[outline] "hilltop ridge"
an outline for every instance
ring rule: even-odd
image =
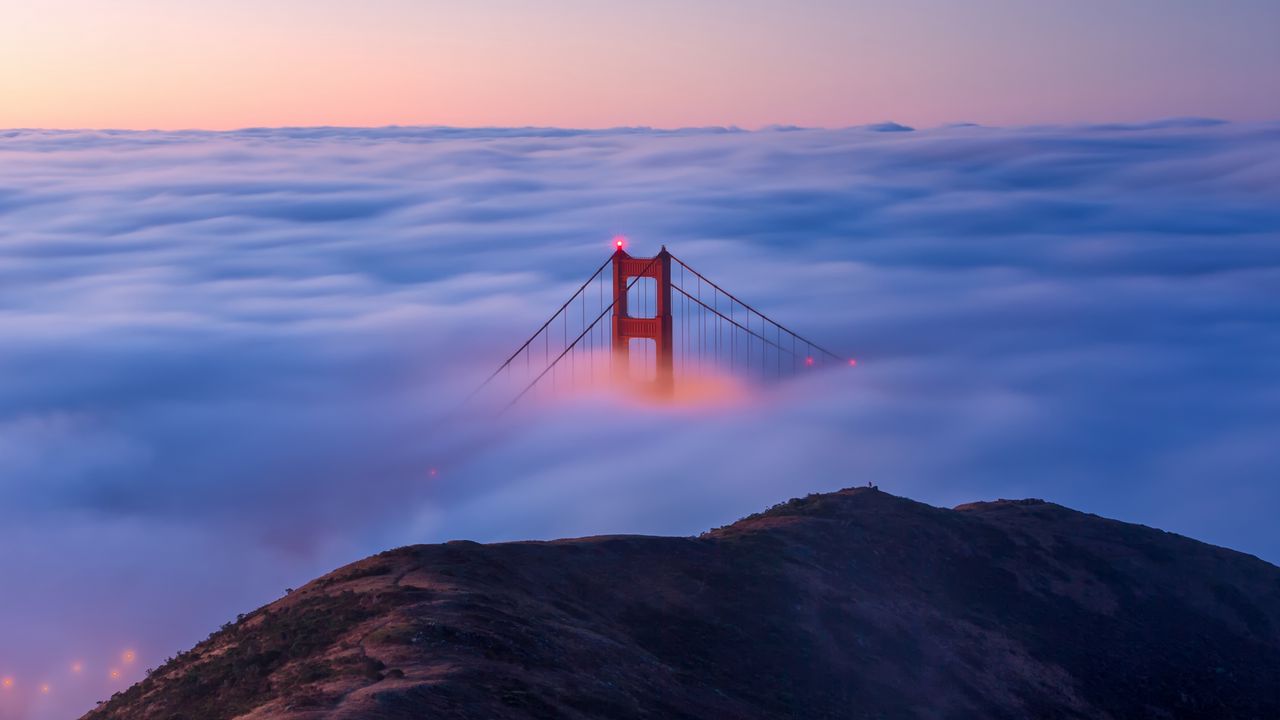
[[[1101,518],[1040,500],[1000,500],[939,509],[867,487],[792,500],[697,537],[612,536],[485,545],[465,541],[394,549],[338,569],[225,628],[84,717],[88,720],[441,718],[1147,718],[1280,717],[1280,570],[1256,558],[1150,528]]]

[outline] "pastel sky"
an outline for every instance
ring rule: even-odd
[[[48,0],[6,4],[0,31],[0,127],[231,128],[251,126],[412,124],[591,127],[795,124],[834,127],[892,120],[920,127],[959,121],[1004,124],[1135,120],[1175,116],[1209,116],[1248,121],[1280,117],[1280,4],[1271,0],[1041,0],[901,1],[823,0],[646,1],[580,0],[442,2],[430,0],[302,1]]]

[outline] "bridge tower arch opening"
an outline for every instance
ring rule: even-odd
[[[656,257],[648,258],[632,257],[619,246],[612,257],[613,282],[612,343],[614,378],[618,383],[631,383],[631,339],[644,339],[653,341],[655,360],[652,378],[648,383],[657,394],[670,395],[674,393],[674,356],[672,310],[671,256],[664,245]],[[651,278],[654,282],[654,315],[647,317],[633,316],[628,301],[628,287],[633,278]]]

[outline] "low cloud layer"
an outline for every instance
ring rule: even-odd
[[[1188,120],[1129,126],[738,131],[362,129],[267,129],[220,133],[0,131],[0,548],[0,673],[19,684],[0,709],[24,719],[72,716],[119,687],[105,677],[114,666],[130,679],[230,618],[325,570],[392,545],[465,537],[482,541],[609,532],[694,533],[795,495],[869,483],[937,505],[1004,496],[1037,496],[1280,560],[1280,485],[1280,124],[1240,125]],[[724,406],[673,411],[597,401],[534,407],[499,421],[456,422],[456,403],[600,263],[620,231],[645,255],[664,245],[768,313],[860,361],[859,367],[768,388]],[[133,666],[118,657],[128,647],[141,655]]]

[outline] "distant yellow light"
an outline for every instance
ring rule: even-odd
[[[70,667],[71,672],[78,674],[82,672],[83,668],[83,664],[80,662],[73,662]]]
[[[40,692],[43,694],[49,694],[51,691],[51,686],[47,684],[42,684],[40,687]]]
[[[112,669],[109,673],[110,679],[119,679],[121,675],[120,671],[117,669]]]
[[[127,650],[122,653],[121,659],[127,664],[134,662],[136,658],[135,652],[131,650]]]
[[[5,688],[12,688],[14,684],[14,679],[11,677],[4,677],[3,680],[0,680],[0,686],[3,686]]]

